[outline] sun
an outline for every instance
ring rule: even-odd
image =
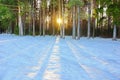
[[[62,22],[61,18],[58,18],[57,21],[57,23],[61,24]]]

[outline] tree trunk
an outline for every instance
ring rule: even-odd
[[[88,26],[87,37],[90,38],[90,29],[91,17],[91,3],[89,1],[88,6]]]
[[[111,18],[112,17],[108,16],[108,37],[110,37],[111,31],[110,33],[111,27]]]
[[[96,25],[97,19],[94,18],[93,21],[93,33],[92,38],[96,37],[95,36],[95,28],[97,24]]]
[[[41,35],[41,10],[39,10],[39,35]]]
[[[77,39],[80,39],[80,6],[77,7],[78,15],[77,13],[78,17],[78,22],[77,35]]]
[[[35,13],[33,11],[33,36],[35,36]]]
[[[25,36],[26,30],[25,31],[26,24],[26,12],[23,16],[22,20],[23,22],[22,21],[23,25],[23,33]]]
[[[73,21],[72,34],[72,38],[75,39],[76,39],[76,35],[75,32],[76,34],[75,29],[75,6],[73,6]]]
[[[30,36],[31,33],[31,21],[32,13],[32,9],[30,9],[29,12],[29,32],[28,30]]]
[[[115,24],[114,23],[113,32],[113,40],[116,40],[117,30],[117,28]]]
[[[53,12],[52,19],[52,23],[53,33],[52,33],[54,37],[55,33],[55,28],[54,24],[55,22],[54,18],[55,10],[53,6]]]
[[[9,23],[11,24],[9,24],[7,32],[10,34],[12,34],[12,22]]]
[[[59,20],[61,17],[61,0],[59,0]],[[61,39],[63,34],[62,33],[62,27],[61,23],[59,23],[60,31],[60,35]]]
[[[62,1],[62,37],[64,40],[65,36],[65,30],[64,17],[64,4],[63,0]]]
[[[43,8],[43,36],[45,36],[45,10]]]
[[[113,39],[114,41],[118,39],[116,38],[117,36],[117,29],[116,24],[114,24],[113,31]],[[117,0],[114,0],[113,3],[117,3]],[[113,20],[116,20],[114,18],[116,17],[113,17]]]
[[[35,36],[35,1],[33,1],[33,5],[32,9],[33,9],[32,15],[33,21],[32,28],[33,26],[33,36]]]
[[[23,33],[23,28],[21,15],[20,5],[18,8],[18,19],[19,31],[19,35],[21,35],[22,37]]]

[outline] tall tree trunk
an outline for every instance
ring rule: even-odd
[[[46,34],[49,35],[49,28],[50,24],[49,23],[49,15],[48,11],[49,13],[49,8],[47,8],[46,11],[46,32],[47,30]]]
[[[30,36],[31,32],[31,21],[32,17],[31,19],[32,15],[32,11],[31,10],[33,9],[29,9],[29,31],[28,31]]]
[[[33,26],[32,24],[33,30],[33,36],[35,36],[35,1],[33,1],[33,9],[32,7],[33,11],[32,15],[33,21]]]
[[[33,36],[35,36],[35,13],[33,13],[33,26],[32,24],[33,28]]]
[[[94,17],[93,22],[93,31],[92,38],[96,37],[95,36],[95,30],[97,18],[96,20]]]
[[[113,32],[113,40],[116,40],[117,33],[116,35],[117,31],[117,28],[115,24],[114,23]]]
[[[43,36],[45,36],[45,9],[43,9]]]
[[[64,40],[65,36],[65,30],[64,17],[64,4],[63,0],[62,1],[62,37]]]
[[[91,3],[89,1],[88,6],[88,26],[87,37],[90,38],[90,29],[91,17]]]
[[[80,39],[80,6],[77,6],[77,10],[78,14],[77,13],[78,17],[78,22],[77,35],[77,39]]]
[[[108,36],[110,36],[111,32],[110,33],[111,27],[111,18],[112,17],[108,16]]]
[[[25,35],[26,30],[25,32],[26,22],[26,13],[25,13],[22,19],[23,20],[22,24],[23,22],[23,34]]]
[[[10,35],[12,32],[12,23],[11,21],[8,27],[7,31]]]
[[[96,37],[95,36],[95,31],[97,27],[97,17],[92,16],[93,18],[93,31],[92,38]],[[92,8],[92,9],[96,9],[97,8],[97,4],[96,0],[92,0],[92,5],[93,3]],[[93,15],[93,12],[92,13]]]
[[[76,33],[75,35],[76,31],[75,28],[76,30],[75,23],[75,6],[73,6],[73,21],[72,34],[72,38],[75,39],[76,39]]]
[[[59,0],[59,20],[61,17],[61,0]],[[62,33],[62,27],[61,23],[59,23],[60,31],[60,35],[61,39],[63,34]]]
[[[114,22],[113,33],[113,40],[117,40],[117,27],[115,23]],[[118,2],[117,0],[113,0],[113,2],[114,4]],[[115,17],[113,17],[113,20],[115,20]]]
[[[19,35],[21,35],[22,37],[23,33],[23,27],[22,22],[21,13],[20,6],[18,6],[18,19],[19,31]]]
[[[52,19],[52,23],[53,33],[51,34],[55,35],[55,28],[54,24],[55,22],[54,17],[55,13],[55,9],[54,8],[56,7],[53,7],[53,12]]]
[[[41,10],[39,10],[39,35],[41,35]]]

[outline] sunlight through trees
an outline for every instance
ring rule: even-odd
[[[12,33],[22,35],[34,35],[32,36],[39,35],[44,35],[42,36],[49,35],[59,35],[62,37],[60,38],[65,38],[65,35],[72,35],[72,38],[75,39],[80,39],[81,36],[85,36],[89,38],[98,36],[99,37],[113,37],[113,40],[116,40],[117,37],[120,37],[120,0],[74,0],[0,0],[0,33]],[[62,20],[58,20],[59,17]],[[49,20],[48,22],[48,18],[49,16]]]

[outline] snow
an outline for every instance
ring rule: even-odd
[[[80,40],[76,40],[70,39],[72,38],[68,36],[64,39],[62,39],[58,36],[48,36],[44,37],[36,36],[35,37],[29,36],[18,36],[9,34],[1,34],[0,37],[0,80],[120,80],[120,40],[116,41],[112,41],[112,39],[97,38],[93,39],[88,39],[84,37],[83,36]]]

